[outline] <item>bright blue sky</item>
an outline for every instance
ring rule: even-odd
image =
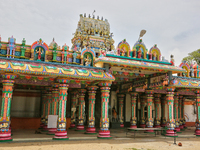
[[[0,34],[2,38],[2,41],[7,41],[9,37],[13,35],[16,39],[17,43],[21,43],[22,39],[26,37],[27,44],[31,44],[35,41],[41,38],[49,45],[54,36],[56,42],[61,46],[65,43],[71,47],[71,40],[76,29],[80,14],[92,14],[93,10],[96,10],[95,16],[96,15],[102,16],[108,20],[110,24],[111,30],[114,34],[115,46],[122,40],[125,38],[130,45],[132,47],[137,40],[141,29],[145,29],[148,32],[144,35],[143,40],[147,48],[150,49],[156,43],[164,57],[169,60],[171,54],[175,56],[176,65],[179,65],[183,57],[187,56],[188,53],[200,48],[200,0],[140,0],[136,1],[126,0],[84,0],[74,1],[70,0],[66,1],[56,0],[57,1],[47,0],[0,0]]]

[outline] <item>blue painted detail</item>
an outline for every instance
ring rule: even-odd
[[[15,56],[21,56],[21,52],[17,51],[15,51]]]
[[[57,56],[56,59],[58,61],[62,61],[61,57],[59,56]]]
[[[81,59],[76,59],[76,63],[80,63],[79,64],[81,63]]]
[[[7,54],[7,50],[1,49],[0,54],[5,55]]]

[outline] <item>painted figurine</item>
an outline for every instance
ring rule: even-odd
[[[36,53],[38,54],[38,60],[41,60],[41,54],[43,53],[41,49],[41,48],[40,46]]]
[[[90,66],[92,61],[90,57],[87,55],[87,58],[85,58],[85,66]]]

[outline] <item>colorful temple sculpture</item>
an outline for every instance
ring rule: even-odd
[[[23,121],[26,122],[25,129],[40,127],[40,130],[50,135],[54,135],[53,140],[68,140],[67,129],[74,129],[77,131],[83,131],[87,134],[97,134],[97,138],[111,138],[110,132],[110,128],[120,127],[141,128],[148,128],[147,132],[155,132],[151,128],[167,127],[166,136],[175,136],[186,128],[185,103],[189,101],[196,101],[196,129],[195,134],[200,137],[200,88],[199,71],[197,63],[191,66],[185,62],[181,63],[179,67],[174,66],[174,60],[172,55],[170,62],[164,58],[156,44],[148,50],[141,38],[131,47],[125,38],[115,47],[112,33],[110,33],[110,26],[107,20],[84,15],[80,15],[80,19],[73,38],[71,48],[65,44],[58,46],[54,39],[48,46],[41,38],[28,46],[24,38],[21,43],[17,43],[14,37],[9,38],[7,42],[0,41],[0,70],[1,76],[0,81],[2,90],[0,124],[0,141],[12,141],[11,133],[12,129],[18,129],[17,124],[23,125]],[[57,125],[53,127],[49,125],[50,116],[57,116]],[[35,125],[31,127],[33,118]],[[35,113],[31,114],[30,110]]]

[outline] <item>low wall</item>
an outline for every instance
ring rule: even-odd
[[[42,118],[26,118],[22,117],[24,118],[18,117],[11,117],[11,128],[14,129],[38,129],[40,127],[41,119]],[[66,118],[67,124],[67,128],[66,126],[67,130],[70,126],[71,122],[71,118]]]

